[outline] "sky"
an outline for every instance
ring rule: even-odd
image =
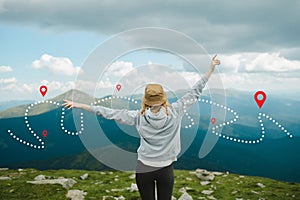
[[[191,38],[201,45],[211,57],[216,53],[221,61],[221,65],[216,73],[220,76],[225,89],[247,90],[251,91],[264,90],[269,92],[288,91],[292,93],[299,93],[300,73],[300,28],[299,24],[300,14],[300,1],[294,0],[237,1],[231,0],[217,1],[213,0],[161,1],[154,0],[150,1],[83,0],[76,1],[40,0],[0,0],[0,101],[21,100],[40,100],[39,86],[44,85],[48,87],[46,98],[51,98],[73,88],[78,74],[83,73],[82,66],[84,62],[95,48],[121,32],[136,28],[151,27],[165,28],[180,32]],[[138,52],[130,52],[129,54],[112,61],[105,76],[101,78],[98,88],[106,93],[115,90],[115,85],[127,74],[139,66],[156,63],[168,66],[183,76],[190,85],[194,84],[201,75],[187,66],[186,62],[177,56],[166,52],[142,50]],[[173,79],[170,75],[170,84],[176,84]],[[184,47],[180,42],[176,45]]]

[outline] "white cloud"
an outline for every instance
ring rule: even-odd
[[[2,79],[4,78],[0,79],[0,84],[10,84],[18,82],[16,81],[18,80],[14,77],[10,78],[6,78]]]
[[[6,72],[10,72],[13,71],[12,67],[8,66],[0,66],[0,73],[4,72],[2,73]]]
[[[246,64],[245,69],[248,72],[289,72],[300,71],[300,61],[292,61],[285,58],[281,56],[279,52],[275,53],[261,53],[256,56],[250,63]]]
[[[134,70],[133,63],[131,62],[121,61],[117,61],[111,64],[106,72],[106,75],[109,76],[111,75],[121,77],[125,75],[131,71]]]
[[[70,59],[65,57],[55,57],[47,54],[43,54],[39,60],[35,60],[32,64],[32,67],[36,69],[43,69],[43,68],[47,69],[56,74],[58,74],[70,76],[75,75],[80,72],[80,67],[78,67],[74,66]]]
[[[0,79],[0,94],[1,92],[0,100],[8,100],[3,97],[8,94],[10,100],[11,99],[39,99],[41,96],[39,89],[41,85],[46,85],[48,89],[47,96],[47,98],[52,98],[74,88],[75,83],[72,81],[63,82],[55,81],[42,80],[41,82],[29,83],[19,83],[15,78],[12,78],[8,79]]]
[[[289,73],[300,72],[300,61],[296,60],[290,60],[280,55],[280,52],[270,53],[262,53],[253,52],[249,53],[245,53],[229,54],[231,55],[226,54],[220,55],[219,58],[221,61],[221,65],[217,68],[219,68],[221,72],[228,73],[246,72],[257,73]]]
[[[42,85],[46,85],[48,89],[48,91],[52,91],[65,92],[74,88],[75,84],[73,81],[69,81],[65,82],[54,81],[42,80],[41,83]],[[38,88],[41,86],[39,85],[36,87]]]

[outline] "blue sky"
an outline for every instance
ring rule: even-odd
[[[133,1],[123,2],[122,7],[118,1],[96,1],[92,0],[84,1],[47,1],[0,0],[0,42],[1,46],[0,63],[0,101],[7,101],[15,99],[30,99],[35,100],[42,99],[37,88],[44,83],[50,88],[46,97],[51,98],[72,88],[81,66],[90,53],[94,49],[104,41],[119,33],[130,29],[144,27],[160,27],[182,32],[195,40],[204,47],[211,56],[217,52],[222,63],[219,70],[225,88],[255,91],[261,89],[268,91],[279,91],[288,90],[292,92],[299,92],[300,74],[300,29],[298,22],[300,18],[299,9],[300,5],[299,1],[253,1],[249,2],[235,1],[178,1]],[[197,72],[188,70],[183,60],[167,53],[144,51],[140,51],[120,58],[111,68],[110,72],[116,76],[106,78],[101,87],[107,93],[114,89],[116,81],[139,65],[151,63],[158,63],[170,66],[182,74],[189,84],[193,84],[198,77]],[[115,72],[124,69],[120,74]],[[175,84],[170,79],[170,84]]]

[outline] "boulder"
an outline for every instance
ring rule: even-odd
[[[180,196],[178,200],[193,200],[193,199],[189,194],[185,192],[186,193],[184,193]]]
[[[207,196],[208,199],[213,200],[218,200],[213,196]]]
[[[49,179],[37,181],[27,181],[27,183],[36,184],[58,184],[62,185],[62,187],[67,189],[73,187],[73,186],[76,182],[76,181],[70,178],[69,179],[67,178],[59,178],[57,179]]]
[[[130,192],[135,192],[139,191],[137,185],[138,184],[132,183],[131,182]]]
[[[205,181],[213,181],[215,177],[212,173],[210,174],[204,174],[196,173],[196,175],[200,180]]]
[[[211,183],[212,182],[206,181],[201,181],[200,184],[203,185],[207,185]]]
[[[211,190],[204,190],[200,193],[204,194],[209,195],[213,193],[215,191]]]
[[[35,181],[39,181],[46,180],[46,179],[45,175],[39,175],[34,178]]]
[[[265,185],[261,183],[257,183],[256,185],[262,188],[265,188]]]
[[[11,180],[11,178],[9,177],[0,177],[0,180]]]
[[[87,179],[89,175],[87,174],[89,173],[86,173],[81,176],[79,177],[83,180]]]
[[[80,190],[69,190],[66,195],[67,198],[71,198],[71,200],[84,200],[85,196],[85,195],[88,193]]]
[[[136,177],[136,175],[135,174],[131,174],[129,177],[129,179],[135,179]]]

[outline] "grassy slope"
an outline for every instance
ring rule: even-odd
[[[0,176],[9,176],[13,180],[0,180],[0,200],[17,199],[15,200],[24,199],[51,199],[55,200],[66,199],[67,190],[58,185],[33,185],[25,182],[41,174],[55,178],[62,176],[68,178],[72,178],[78,182],[71,188],[83,190],[88,193],[85,199],[98,199],[102,200],[102,196],[119,196],[123,195],[126,199],[139,199],[139,192],[131,192],[125,188],[131,187],[131,183],[135,183],[134,179],[128,178],[134,172],[117,172],[119,171],[109,172],[86,171],[80,170],[54,170],[40,171],[33,169],[27,169],[23,171],[14,170],[0,171]],[[205,197],[209,196],[201,193],[201,191],[212,187],[216,187],[211,195],[218,199],[234,199],[238,198],[249,199],[300,199],[300,183],[294,183],[281,182],[266,178],[245,176],[241,176],[233,174],[225,174],[220,176],[216,176],[215,180],[209,185],[201,186],[199,180],[195,175],[183,170],[175,170],[175,183],[173,196],[177,198],[182,194],[178,190],[183,187],[187,187],[191,188],[188,192],[195,200],[199,197]],[[78,178],[85,173],[89,173],[89,177],[85,180]],[[258,187],[257,183],[265,184],[265,188]],[[110,191],[113,189],[125,189],[122,191]]]

